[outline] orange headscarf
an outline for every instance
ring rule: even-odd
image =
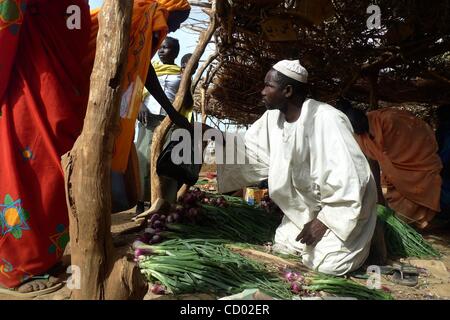
[[[187,0],[157,0],[158,3],[169,11],[179,11],[188,10],[191,8]]]

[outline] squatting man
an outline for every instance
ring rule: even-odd
[[[218,191],[222,193],[236,190],[268,179],[269,195],[285,214],[276,232],[274,242],[274,249],[286,253],[296,253],[301,255],[303,263],[308,267],[327,274],[342,275],[357,269],[364,263],[369,254],[371,240],[376,224],[376,185],[365,157],[353,136],[351,124],[343,113],[327,104],[307,98],[308,86],[308,73],[298,60],[284,60],[277,63],[267,72],[264,82],[264,88],[261,93],[267,110],[250,128],[245,135],[245,152],[246,164],[218,164]]]

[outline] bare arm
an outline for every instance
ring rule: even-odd
[[[383,194],[381,186],[380,171],[380,169],[378,161],[370,159],[369,160],[368,158],[370,167],[376,183],[377,187],[378,203],[384,206],[386,206],[386,201]]]

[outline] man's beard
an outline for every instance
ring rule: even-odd
[[[266,109],[269,110],[273,110],[278,109],[278,106],[276,104],[272,104],[264,100],[263,99],[263,103]]]

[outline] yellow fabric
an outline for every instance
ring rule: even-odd
[[[183,106],[180,111],[180,113],[190,121],[191,121],[193,110],[194,105],[193,104],[189,106]]]
[[[180,113],[190,121],[192,116],[193,106],[190,107],[185,109],[186,110],[181,110]]]
[[[157,0],[159,4],[163,6],[169,11],[177,11],[188,10],[191,8],[187,0]]]
[[[164,64],[159,61],[156,61],[152,63],[153,69],[154,67],[155,72],[158,77],[164,75],[177,75],[181,73],[181,69],[180,67],[176,65],[172,65]],[[148,90],[144,87],[143,92],[142,101],[150,94]]]
[[[152,64],[158,77],[164,75],[176,75],[181,73],[181,69],[180,67],[176,65],[172,65],[164,64],[159,61],[156,61],[152,63]],[[193,105],[187,106],[189,107],[184,106],[181,108],[180,113],[181,114],[189,120],[191,119],[193,109]],[[143,100],[150,94],[148,90],[144,87],[143,92],[142,100]]]
[[[156,73],[158,77],[162,75],[177,75],[181,73],[181,68],[177,65],[164,64],[158,61],[156,61],[152,63],[152,64]]]

